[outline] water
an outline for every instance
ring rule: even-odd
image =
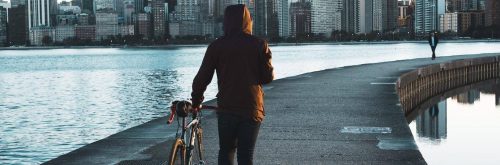
[[[107,48],[85,49],[19,50],[0,50],[0,164],[38,164],[118,132],[159,117],[167,115],[167,108],[171,100],[189,98],[191,82],[201,62],[206,46],[184,47],[165,49],[125,49]],[[271,46],[276,77],[283,78],[308,72],[337,67],[425,57],[430,59],[430,49],[427,44],[403,43],[386,45],[380,44],[280,46]],[[500,43],[479,43],[441,43],[437,50],[438,56],[484,53],[500,53]],[[217,84],[213,83],[207,90],[206,95],[207,100],[215,97]]]
[[[500,139],[500,122],[497,121],[500,117],[500,80],[493,80],[488,83],[475,87],[467,88],[461,93],[437,103],[432,107],[421,111],[421,113],[410,125],[417,144],[426,161],[431,165],[479,164],[484,165],[496,165],[500,160],[496,152],[500,146],[497,139]]]

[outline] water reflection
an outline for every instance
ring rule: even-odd
[[[432,139],[442,139],[446,138],[447,134],[447,120],[446,115],[447,111],[446,102],[441,102],[437,104],[428,109],[427,112],[422,113],[421,115],[417,117],[416,122],[415,120],[416,124],[417,134],[421,137],[426,137]]]
[[[433,105],[421,109],[418,114],[410,124],[410,128],[413,133],[420,150],[426,161],[430,164],[497,164],[500,159],[495,153],[500,147],[498,140],[500,137],[500,122],[497,121],[500,116],[500,107],[499,103],[500,93],[500,80],[491,80],[449,91],[453,94],[443,94],[450,97],[442,98],[438,103],[430,104]]]

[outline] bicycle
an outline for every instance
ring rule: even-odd
[[[168,162],[169,165],[179,164],[184,165],[205,164],[203,157],[203,146],[202,142],[203,134],[203,130],[201,126],[202,113],[201,109],[217,109],[213,106],[202,106],[199,111],[194,111],[189,101],[173,101],[171,107],[171,113],[168,119],[167,124],[173,123],[175,116],[177,116],[178,127],[175,140],[172,146]],[[192,119],[188,124],[186,118],[190,113],[191,115]],[[189,141],[186,142],[187,136],[189,134]],[[179,128],[183,129],[179,132]]]

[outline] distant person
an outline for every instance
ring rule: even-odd
[[[270,83],[274,79],[273,68],[271,61],[271,52],[268,46],[267,42],[252,35],[252,19],[249,11],[245,5],[240,4],[228,6],[225,11],[224,18],[224,35],[209,45],[206,52],[200,68],[193,81],[192,90],[192,101],[194,107],[199,107],[204,98],[203,94],[207,86],[211,81],[215,71],[217,74],[218,91],[217,98],[218,107],[217,111],[219,142],[219,146],[218,165],[233,165],[235,152],[237,149],[237,161],[239,165],[249,165],[253,164],[253,158],[254,150],[261,122],[264,118],[264,93],[262,88],[262,84]]]
[[[432,53],[432,60],[434,60],[436,58],[435,51],[436,48],[439,42],[439,40],[437,34],[436,36],[437,32],[434,32],[430,33],[430,35],[428,41],[431,47]]]

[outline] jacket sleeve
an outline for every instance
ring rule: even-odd
[[[261,57],[262,61],[260,65],[260,76],[261,84],[267,84],[271,82],[274,78],[273,67],[271,62],[272,56],[271,50],[270,50],[268,45],[267,42],[264,42],[263,48],[261,55],[264,57]]]
[[[201,65],[200,68],[193,81],[192,88],[191,98],[192,100],[193,106],[198,106],[202,103],[204,99],[203,95],[207,87],[212,80],[214,74],[216,63],[214,47],[211,44],[207,49],[206,53],[205,54]]]

